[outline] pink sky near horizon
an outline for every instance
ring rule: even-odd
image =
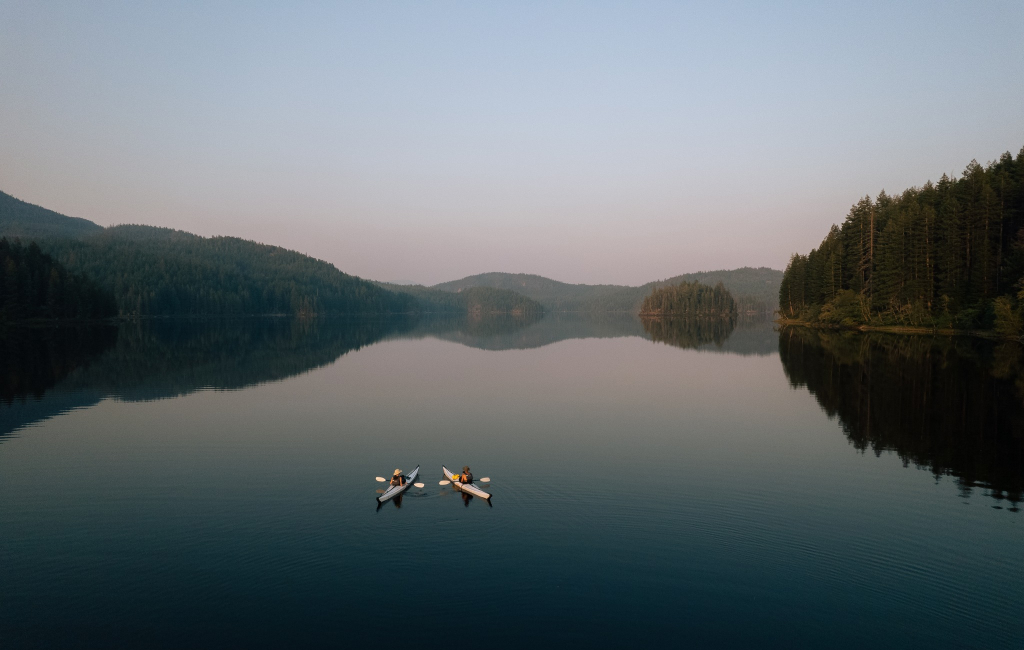
[[[299,250],[367,279],[432,284],[488,271],[535,273],[567,282],[637,284],[689,272],[748,266],[784,267],[791,253],[808,251],[865,193],[894,192],[961,171],[974,158],[983,163],[1024,147],[1024,5],[996,2],[844,6],[677,3],[397,4],[190,3],[143,7],[127,2],[91,5],[13,1],[0,7],[0,189],[28,202],[103,225],[145,223],[209,235],[231,235]]]

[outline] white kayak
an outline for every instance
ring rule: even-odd
[[[458,489],[468,494],[487,500],[491,499],[491,495],[471,483],[465,484],[461,483],[453,477],[456,476],[446,467],[442,465],[442,471],[445,477]]]
[[[415,481],[420,469],[418,465],[415,469],[406,476],[406,481],[405,485],[397,486],[389,486],[385,492],[377,497],[378,503],[383,503],[397,496],[407,490]]]

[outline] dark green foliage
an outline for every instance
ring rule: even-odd
[[[806,386],[830,417],[838,417],[849,440],[859,450],[878,454],[892,450],[907,464],[929,469],[936,476],[955,475],[964,494],[979,486],[998,499],[1007,498],[1016,504],[1024,498],[1024,349],[1015,342],[1000,343],[962,337],[916,337],[821,330],[788,326],[779,335],[779,352],[785,373],[794,387]]]
[[[654,289],[651,294],[644,299],[640,309],[641,316],[673,316],[723,318],[734,319],[737,314],[736,304],[730,292],[720,283],[712,287],[696,282],[681,282],[676,284]]]
[[[410,296],[393,294],[367,281],[343,273],[331,264],[290,250],[231,237],[206,238],[172,229],[133,225],[104,228],[85,220],[66,217],[0,193],[0,235],[21,234],[33,236],[42,248],[73,272],[84,273],[114,294],[119,312],[124,315],[243,315],[270,314],[313,315],[406,313],[416,308]]]
[[[722,284],[732,295],[736,302],[737,312],[753,314],[758,313],[771,314],[776,310],[780,284],[783,276],[781,271],[764,267],[744,267],[732,270],[711,271],[686,274],[641,286],[649,292],[652,287],[676,284],[683,282],[696,282],[711,286]]]
[[[401,313],[413,310],[413,300],[384,290],[369,282],[343,273],[330,264],[290,250],[231,237],[205,238],[183,232],[144,226],[117,226],[78,240],[53,240],[44,244],[71,267],[81,269],[114,291],[121,313],[128,315],[242,315],[265,314],[311,315],[389,313]]]
[[[744,267],[736,270],[692,273],[638,286],[568,284],[531,274],[486,273],[436,285],[432,288],[453,292],[472,287],[492,287],[515,291],[539,302],[550,312],[615,312],[638,313],[644,299],[654,288],[682,282],[721,283],[733,293],[739,311],[771,313],[775,307],[783,272],[771,269]]]
[[[96,319],[114,316],[117,312],[113,296],[90,279],[78,274],[70,273],[50,256],[42,252],[34,242],[25,247],[18,241],[12,242],[0,237],[0,322],[7,322],[37,319]]]
[[[1024,148],[1015,159],[1009,152],[985,167],[972,160],[960,179],[942,178],[892,197],[883,192],[874,200],[867,196],[854,205],[841,227],[834,225],[820,246],[806,255],[792,256],[779,289],[779,311],[786,317],[843,325],[887,325],[951,327],[960,329],[993,328],[996,324],[1004,335],[1020,334],[1021,313],[1018,294],[1024,287]]]
[[[419,285],[399,285],[379,283],[381,287],[393,292],[410,296],[415,300],[416,312],[425,313],[454,314],[505,314],[530,316],[543,314],[544,309],[540,303],[512,290],[483,287],[471,287],[454,292],[444,291]]]
[[[205,238],[178,231],[144,226],[119,226],[77,239],[42,239],[38,244],[74,271],[83,272],[114,294],[119,312],[124,315],[243,315],[266,314],[317,315],[337,314],[404,313],[414,310],[414,302],[407,296],[393,294],[371,283],[343,273],[330,264],[290,250],[230,237]]]

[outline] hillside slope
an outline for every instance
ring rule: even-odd
[[[489,287],[471,287],[454,292],[425,287],[421,285],[399,285],[384,283],[376,283],[381,287],[390,291],[412,297],[416,304],[416,311],[422,313],[467,314],[483,315],[488,314],[539,315],[544,312],[543,306],[538,302],[512,290]]]
[[[458,291],[472,287],[490,287],[516,291],[539,302],[549,311],[578,312],[637,312],[645,298],[656,288],[683,282],[698,282],[712,286],[720,282],[731,292],[736,300],[739,311],[771,313],[776,308],[779,288],[783,275],[781,271],[763,267],[759,268],[744,267],[738,269],[691,273],[645,284],[640,286],[568,284],[537,275],[494,272],[476,275],[436,285],[432,288],[447,291]]]
[[[149,226],[128,225],[103,228],[87,220],[67,217],[1,194],[0,199],[0,236],[30,239],[73,273],[83,273],[114,294],[120,315],[218,315],[293,314],[309,315],[405,313],[416,310],[416,302],[408,295],[394,293],[365,280],[341,272],[331,264],[287,249],[231,237],[204,237],[180,231]]]
[[[0,233],[10,238],[35,239],[42,237],[76,237],[102,231],[103,227],[85,219],[68,217],[44,208],[26,202],[0,191]]]

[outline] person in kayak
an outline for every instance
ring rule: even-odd
[[[406,477],[402,473],[401,469],[396,469],[390,482],[390,486],[402,486],[406,484]]]
[[[460,483],[467,484],[471,484],[473,481],[473,476],[468,466],[463,466],[463,472],[458,478]]]

